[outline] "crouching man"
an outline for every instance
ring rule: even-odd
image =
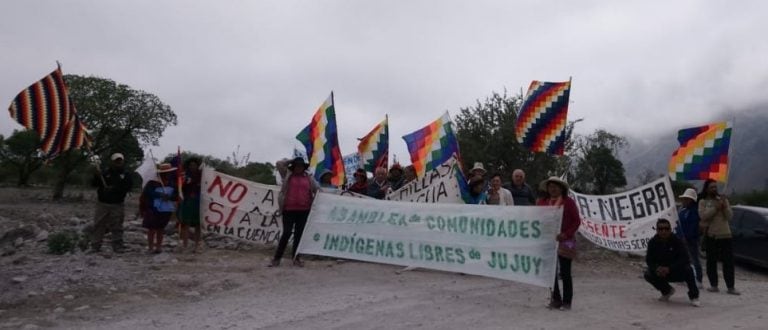
[[[654,286],[662,294],[659,301],[668,301],[675,292],[674,288],[668,283],[673,282],[686,282],[688,289],[688,296],[692,305],[697,307],[700,306],[699,297],[699,291],[695,279],[694,272],[691,266],[688,252],[684,242],[672,234],[670,221],[661,217],[656,224],[656,235],[649,241],[646,257],[646,261],[648,268],[644,275],[645,280]]]

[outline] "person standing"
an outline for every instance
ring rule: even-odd
[[[468,180],[469,180],[473,177],[479,177],[477,176],[484,178],[487,171],[485,170],[482,162],[475,162],[473,167],[474,168],[470,169],[469,174],[470,174]]]
[[[514,205],[536,205],[536,195],[534,191],[525,181],[525,172],[521,169],[514,169],[512,176],[512,184],[508,188],[512,195],[514,200]]]
[[[106,170],[102,171],[97,168],[97,172],[92,179],[92,186],[97,187],[97,200],[94,218],[93,228],[90,232],[89,239],[91,247],[90,253],[100,252],[104,235],[109,231],[111,235],[112,250],[116,253],[122,253],[125,249],[123,241],[124,207],[124,202],[126,195],[132,190],[132,184],[131,173],[126,172],[124,168],[124,156],[120,153],[113,153],[110,158],[111,162]]]
[[[496,205],[509,206],[514,205],[514,200],[512,195],[510,191],[502,187],[501,174],[497,173],[493,173],[490,178],[490,187],[487,194],[487,200],[486,204],[492,205]],[[473,178],[483,178],[479,175],[474,175],[470,180]]]
[[[301,260],[297,252],[304,228],[306,224],[313,200],[319,189],[319,185],[307,171],[308,165],[300,156],[291,161],[288,167],[289,172],[284,181],[279,193],[278,202],[283,224],[282,232],[275,255],[268,266],[273,267],[279,266],[281,260],[286,248],[291,235],[294,237],[292,254],[293,264],[301,268],[305,264]]]
[[[375,169],[374,177],[372,181],[368,186],[367,196],[379,199],[384,199],[390,187],[389,182],[387,176],[387,169],[383,167],[379,167]]]
[[[417,177],[414,166],[413,165],[409,165],[404,168],[404,180],[403,185],[406,185],[411,182],[417,179]]]
[[[139,204],[145,206],[142,210],[143,221],[141,225],[147,229],[148,253],[158,254],[162,252],[162,246],[165,228],[176,210],[176,202],[178,199],[178,194],[172,178],[177,168],[168,163],[159,164],[157,171],[158,178],[149,181],[144,187],[141,197],[142,202]]]
[[[395,163],[389,170],[389,175],[388,180],[390,183],[390,187],[391,191],[397,191],[403,186],[405,182],[403,174],[403,169],[399,163]]]
[[[367,175],[365,170],[359,167],[354,174],[354,183],[346,190],[356,193],[360,194],[365,195],[367,194],[368,184],[367,179]]]
[[[485,180],[480,176],[475,176],[469,179],[468,188],[468,194],[469,192],[468,200],[465,200],[465,203],[470,204],[486,204],[487,198],[487,191],[488,191]]]
[[[561,294],[559,287],[558,279],[555,278],[554,286],[548,308],[566,311],[571,309],[573,293],[573,289],[571,269],[572,261],[576,254],[576,246],[575,235],[580,225],[581,221],[577,206],[574,200],[568,196],[569,187],[567,183],[558,177],[553,176],[541,183],[546,187],[548,197],[540,199],[537,205],[546,206],[558,206],[563,207],[563,213],[561,221],[561,231],[556,237],[558,243],[558,267],[563,289]]]
[[[735,289],[735,281],[732,242],[732,236],[729,223],[732,217],[732,211],[726,197],[719,194],[717,190],[717,184],[715,180],[709,179],[704,182],[702,190],[699,195],[699,201],[698,210],[700,218],[701,229],[705,236],[706,265],[707,277],[711,286],[707,290],[711,292],[718,292],[718,277],[717,266],[718,260],[721,260],[723,265],[723,277],[727,287],[727,294],[740,295],[740,292]]]
[[[668,283],[684,281],[688,287],[688,296],[692,305],[696,307],[700,307],[699,296],[699,292],[689,258],[689,253],[683,241],[674,235],[672,235],[672,230],[670,222],[667,219],[661,218],[656,221],[656,234],[648,243],[646,258],[647,269],[644,274],[645,280],[656,288],[662,294],[659,300],[664,302],[668,301],[675,292],[674,288]]]
[[[320,180],[319,184],[321,188],[325,189],[325,191],[334,191],[338,189],[332,182],[333,174],[332,170],[327,169],[322,172],[320,176]]]
[[[703,277],[701,264],[699,256],[700,224],[700,220],[698,212],[697,194],[694,189],[688,187],[683,194],[679,196],[682,206],[678,212],[679,223],[675,233],[678,238],[682,239],[685,243],[695,272],[695,276],[698,288],[702,288],[702,281]]]
[[[194,253],[200,252],[201,233],[200,212],[201,178],[202,173],[200,169],[201,162],[199,158],[192,157],[184,162],[184,179],[182,187],[183,200],[181,201],[177,215],[181,224],[180,232],[182,243],[182,249],[186,251],[188,244],[190,227],[194,228],[194,234],[193,238],[195,246],[193,252]]]

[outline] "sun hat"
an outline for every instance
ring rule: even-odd
[[[288,165],[289,170],[290,169],[294,169],[292,168],[297,165],[302,165],[305,169],[308,168],[308,165],[302,157],[297,157],[290,161],[290,162]]]
[[[118,159],[125,159],[122,153],[113,153],[110,158],[113,162],[114,161]]]
[[[683,194],[678,197],[681,198],[688,198],[694,201],[697,201],[698,198],[696,190],[691,188],[689,188],[685,190]]]
[[[563,188],[563,192],[564,194],[568,192],[569,188],[569,187],[568,183],[559,177],[555,176],[552,176],[542,182],[545,187],[550,183],[555,183],[559,185]]]
[[[485,170],[483,165],[482,162],[475,162],[473,167],[470,171],[470,172],[479,171],[483,173],[484,175],[486,172],[486,170]]]
[[[159,165],[158,164],[157,173],[165,173],[172,172],[177,170],[177,168],[168,163],[163,163]]]

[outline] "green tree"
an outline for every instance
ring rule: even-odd
[[[17,173],[17,186],[27,186],[31,175],[43,165],[43,156],[39,148],[41,142],[36,132],[31,130],[14,130],[11,136],[6,139],[0,134],[0,161],[5,164],[15,169]]]
[[[505,180],[510,180],[513,169],[520,168],[525,171],[528,183],[536,183],[552,175],[560,175],[566,171],[569,166],[570,158],[566,156],[555,157],[544,153],[532,153],[517,142],[514,130],[515,123],[523,100],[522,95],[514,96],[508,96],[506,91],[502,94],[494,92],[482,102],[478,100],[474,106],[462,108],[454,121],[464,168],[469,170],[475,162],[482,162],[488,171],[499,171]],[[573,144],[570,140],[575,122],[569,122],[566,128],[566,152],[572,149]]]
[[[160,137],[166,128],[177,124],[177,118],[174,112],[156,96],[141,90],[135,90],[126,85],[117,83],[109,79],[74,75],[66,75],[65,79],[71,96],[78,110],[78,114],[91,133],[94,143],[90,151],[72,150],[54,159],[54,164],[60,171],[53,190],[53,199],[62,198],[65,185],[71,181],[71,174],[76,170],[80,169],[82,173],[88,173],[87,166],[88,155],[96,155],[105,160],[114,152],[124,153],[128,167],[141,161],[143,157],[140,146],[157,145]]]
[[[576,190],[597,194],[607,194],[612,192],[617,188],[624,187],[627,183],[623,164],[618,158],[618,153],[629,145],[625,138],[600,129],[589,135],[577,137],[575,143],[576,153],[575,160],[576,168],[570,182]]]

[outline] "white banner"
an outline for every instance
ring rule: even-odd
[[[556,251],[555,237],[560,230],[562,207],[509,207],[482,205],[415,203],[352,198],[320,193],[313,204],[308,223],[298,249],[300,253],[330,256],[335,257],[472,274],[510,280],[545,287],[551,287],[555,277]]]
[[[579,231],[583,236],[599,246],[618,251],[645,253],[647,249],[647,243],[655,234],[655,223],[661,217],[667,218],[675,229],[678,219],[675,202],[675,198],[669,178],[665,177],[640,187],[618,194],[601,196],[580,194],[572,192],[573,197],[577,204],[582,221]]]
[[[253,242],[265,244],[275,243],[279,240],[282,230],[282,218],[278,214],[278,196],[280,187],[256,183],[220,173],[206,167],[203,171],[201,194],[201,218],[203,228],[210,232]]]
[[[405,185],[398,190],[387,195],[386,199],[396,201],[404,201],[426,203],[464,203],[461,197],[456,175],[457,167],[455,157],[451,159],[439,167],[423,176]]]

